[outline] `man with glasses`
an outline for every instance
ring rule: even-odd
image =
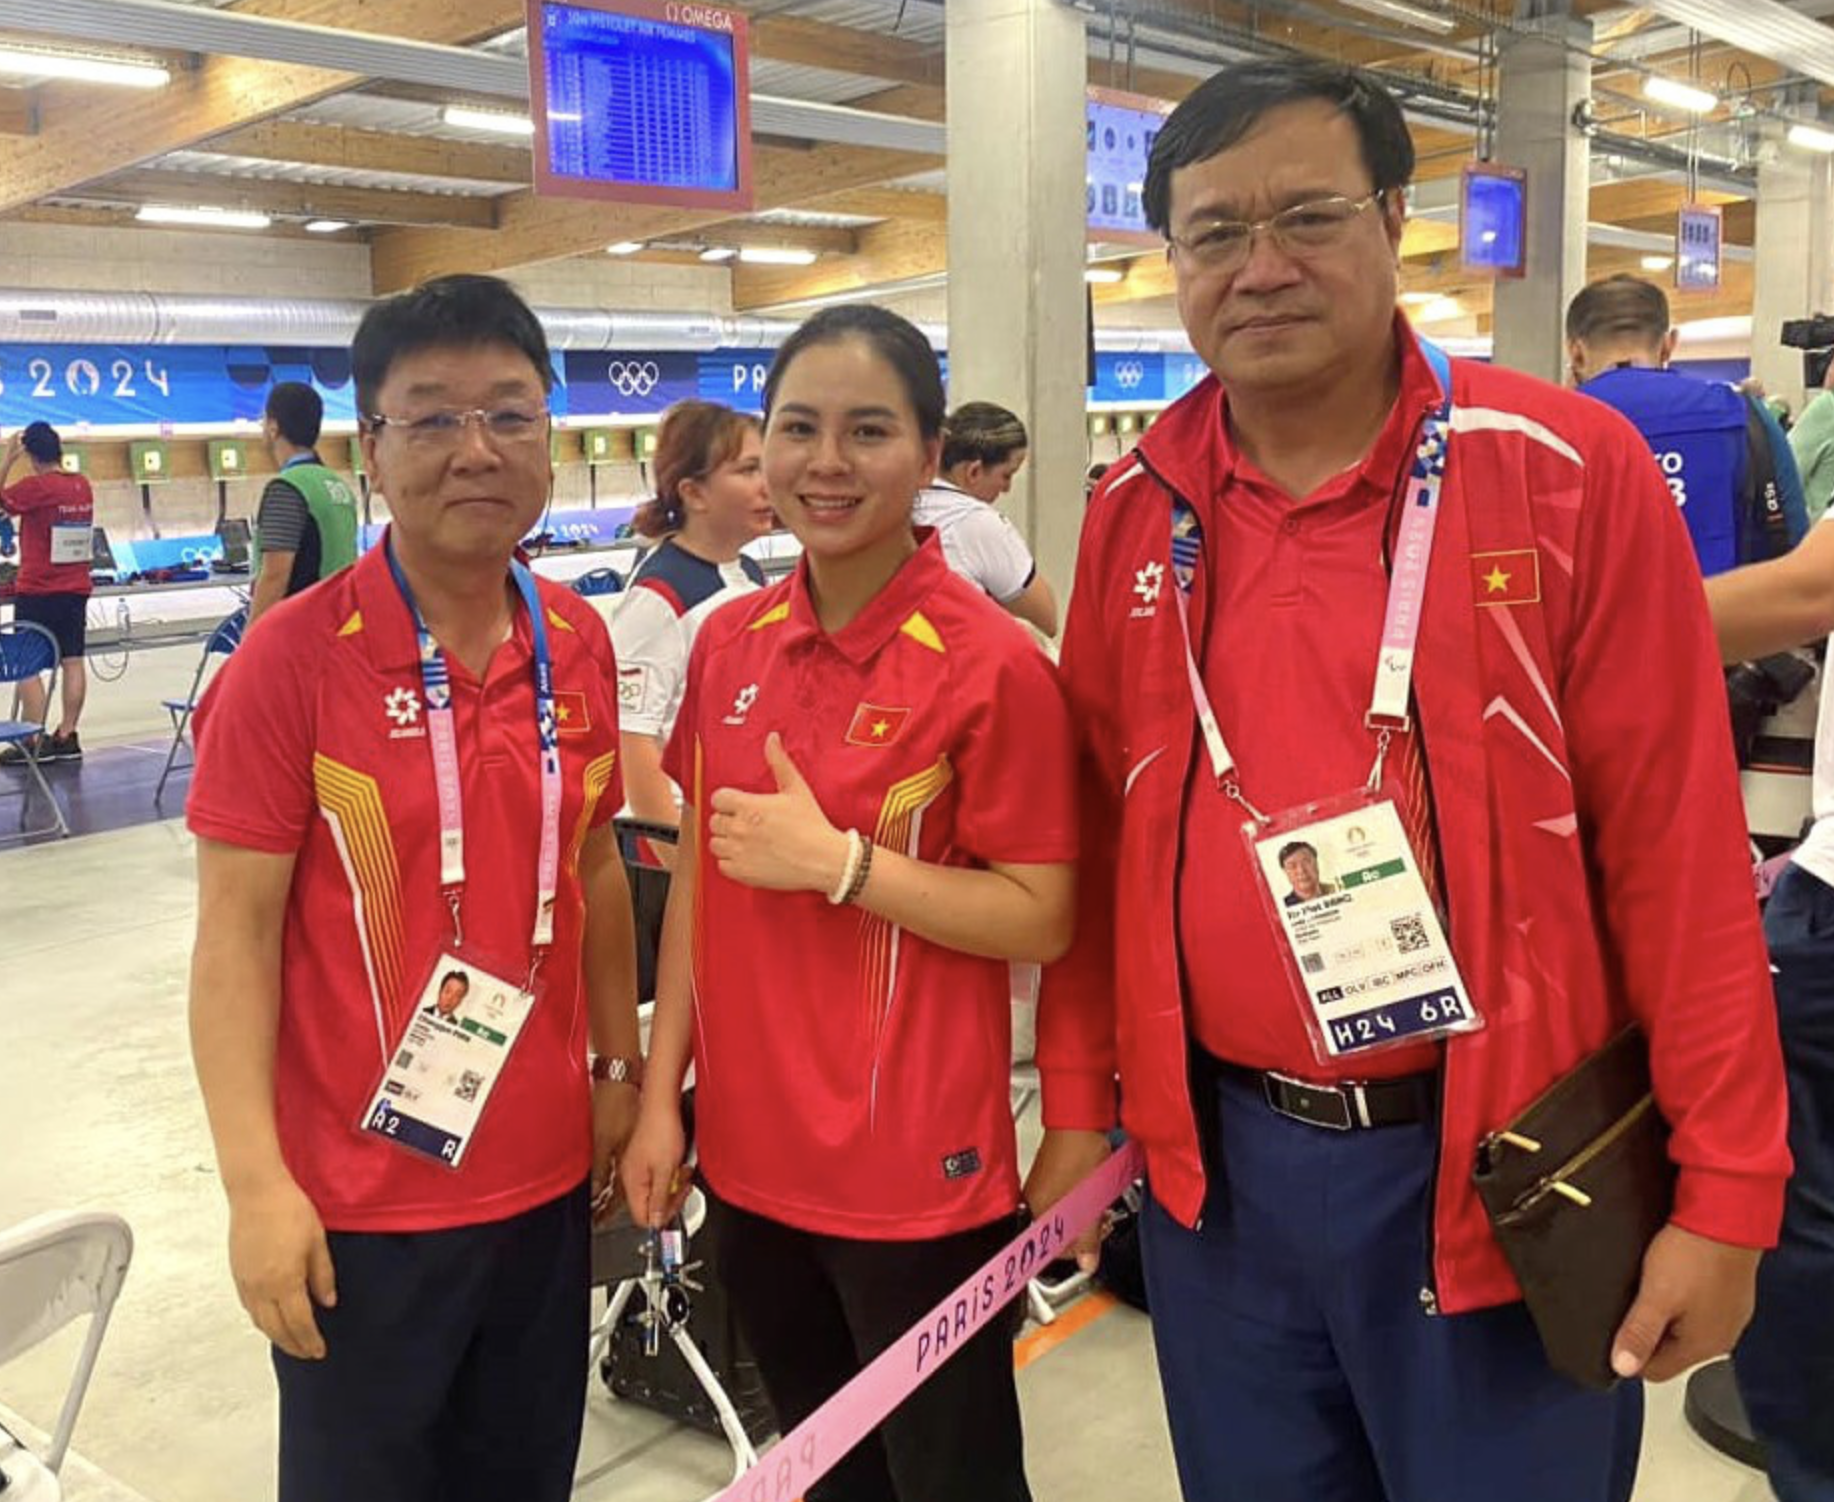
[[[219,676],[202,706],[188,823],[198,837],[200,905],[190,1004],[193,1050],[229,1204],[230,1265],[242,1303],[271,1345],[280,1389],[280,1502],[514,1497],[559,1502],[569,1495],[584,1403],[590,1216],[609,1202],[611,1169],[634,1121],[639,1070],[630,903],[610,819],[618,806],[616,672],[604,624],[568,590],[534,578],[515,552],[549,497],[549,355],[539,322],[505,283],[459,275],[375,305],[352,346],[365,462],[393,517],[384,541],[324,586],[278,604]]]
[[[1730,1346],[1749,1313],[1758,1251],[1774,1241],[1787,1169],[1781,1069],[1715,654],[1688,540],[1650,454],[1627,423],[1603,406],[1508,371],[1446,358],[1417,340],[1394,307],[1412,143],[1398,106],[1372,78],[1328,64],[1278,60],[1225,69],[1173,112],[1154,146],[1143,196],[1149,221],[1166,235],[1183,324],[1212,373],[1107,474],[1088,511],[1061,664],[1088,751],[1077,947],[1045,978],[1038,1046],[1047,1134],[1026,1198],[1040,1210],[1101,1156],[1116,1104],[1150,1159],[1143,1246],[1156,1343],[1184,1494],[1195,1501],[1624,1502],[1633,1485],[1642,1412],[1639,1383],[1589,1392],[1552,1372],[1470,1182],[1479,1142],[1634,1019],[1645,1029],[1680,1180],[1670,1222],[1648,1251],[1636,1304],[1611,1341],[1616,1371],[1662,1379]],[[1288,908],[1277,854],[1301,841],[1328,855],[1341,891]]]

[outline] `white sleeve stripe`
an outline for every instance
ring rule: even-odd
[[[1538,421],[1521,414],[1494,409],[1454,406],[1452,429],[1459,433],[1492,432],[1509,432],[1518,434],[1540,444],[1565,458],[1575,466],[1583,470],[1586,464],[1578,451]]]

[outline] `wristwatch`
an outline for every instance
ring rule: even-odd
[[[628,1058],[619,1056],[593,1055],[590,1062],[590,1078],[596,1082],[624,1083],[641,1087],[644,1066],[641,1058]]]

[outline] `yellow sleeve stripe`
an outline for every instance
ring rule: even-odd
[[[336,634],[340,638],[354,635],[360,633],[364,628],[364,623],[361,611],[357,610],[345,621]]]
[[[953,770],[946,756],[933,765],[893,785],[886,793],[874,834],[874,844],[914,858],[918,855],[913,834],[915,817],[937,799],[953,780]],[[893,970],[896,936],[892,924],[874,915],[862,912],[860,935],[860,965],[863,999],[871,1035],[876,1037],[889,1011],[895,977]]]
[[[597,804],[609,784],[617,754],[614,749],[589,762],[583,770],[583,794],[580,816],[568,855],[569,868],[576,870],[580,851],[589,832]]]
[[[904,623],[901,629],[902,633],[937,653],[946,655],[946,649],[939,634],[931,622],[920,612],[914,612]]]
[[[556,611],[550,607],[547,611],[547,618],[551,625],[557,629],[569,632],[573,632],[575,628]]]
[[[361,941],[377,990],[377,1000],[385,1015],[391,1015],[401,1002],[403,933],[399,870],[391,831],[377,780],[320,754],[314,756],[315,789],[321,813],[331,827],[345,865]]]
[[[757,630],[776,624],[788,619],[791,613],[789,601],[783,601],[762,614],[750,623],[749,630]]]

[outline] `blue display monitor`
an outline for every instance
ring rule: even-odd
[[[749,74],[746,17],[737,11],[676,0],[528,0],[528,31],[535,142],[535,184],[537,193],[671,206],[748,210],[751,205]]]
[[[1460,261],[1462,268],[1502,278],[1521,278],[1526,272],[1526,172],[1520,169],[1472,163],[1463,169],[1460,205]]]
[[[1146,223],[1142,203],[1142,192],[1152,145],[1172,106],[1160,100],[1091,87],[1086,104],[1087,155],[1086,214],[1090,239],[1158,244],[1158,238]]]

